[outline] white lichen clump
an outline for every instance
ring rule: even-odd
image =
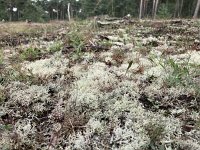
[[[159,41],[156,37],[150,36],[147,38],[143,38],[142,40],[142,44],[145,45],[146,45],[152,42],[159,42]]]
[[[99,97],[103,97],[105,96],[104,93],[100,93],[100,89],[103,88],[109,87],[113,88],[115,85],[117,81],[114,75],[110,73],[105,71],[105,64],[103,63],[95,63],[95,64],[91,66],[87,72],[88,73],[83,74],[83,75],[75,84],[75,86],[71,92],[71,100],[76,102],[77,105],[82,106],[88,106],[88,105],[93,108],[97,108],[98,106],[99,100],[98,102]]]
[[[41,110],[43,106],[40,104],[46,102],[49,100],[48,88],[43,86],[41,86],[33,85],[28,88],[27,87],[23,87],[20,89],[11,89],[10,92],[10,98],[12,99],[12,103],[16,103],[16,104],[18,103],[22,105],[23,106],[29,106],[29,105],[34,103],[39,101],[40,103],[39,107],[40,107]],[[40,109],[36,107],[38,107],[37,102],[35,107],[38,109],[36,110]]]
[[[145,110],[141,104],[138,100],[139,94],[138,96],[139,90],[137,84],[126,79],[120,82],[117,78],[112,72],[105,64],[101,63],[96,63],[88,67],[88,71],[81,77],[77,80],[71,92],[71,97],[69,103],[75,104],[76,110],[81,111],[83,106],[84,107],[90,110],[88,116],[91,116],[86,126],[85,132],[82,133],[72,134],[69,142],[67,148],[74,148],[87,149],[89,145],[95,145],[98,150],[104,148],[99,143],[101,142],[101,138],[105,138],[110,144],[112,149],[130,149],[137,150],[150,143],[150,138],[145,128],[149,124],[157,124],[164,127],[164,135],[161,140],[165,141],[169,141],[175,139],[175,134],[178,138],[181,134],[181,123],[176,119],[172,117],[164,117],[158,113],[153,113],[149,111]],[[106,125],[106,121],[102,121],[101,118],[108,118],[110,121],[110,123]],[[110,136],[109,132],[110,128],[114,128]],[[119,118],[124,118],[122,123]],[[115,72],[117,69],[115,67]]]
[[[92,149],[97,150],[105,149],[116,150],[140,150],[155,149],[163,149],[170,150],[175,149],[200,150],[200,133],[199,96],[197,93],[200,81],[198,68],[200,64],[199,40],[197,35],[183,38],[185,30],[188,36],[190,32],[198,31],[196,27],[186,25],[188,21],[181,21],[184,25],[180,28],[171,21],[150,22],[145,20],[122,29],[117,29],[115,33],[110,33],[111,29],[103,28],[99,30],[97,35],[93,37],[93,33],[84,39],[82,47],[81,53],[76,53],[76,48],[71,48],[64,53],[60,52],[55,52],[63,46],[68,46],[69,42],[47,42],[33,41],[33,47],[41,49],[42,54],[44,51],[46,58],[30,62],[26,61],[20,64],[23,70],[18,70],[18,65],[11,63],[0,69],[4,71],[0,76],[1,85],[0,86],[0,125],[0,149],[43,149],[88,150]],[[68,30],[62,32],[64,28],[58,33],[66,34]],[[26,46],[22,46],[21,49],[27,49],[30,44]],[[69,39],[71,47],[74,41]],[[80,29],[75,32],[79,32],[83,24],[81,24]],[[69,31],[72,29],[69,23]],[[6,54],[11,51],[5,50]]]
[[[69,61],[69,60],[63,57],[61,53],[56,53],[55,55],[50,58],[47,59],[37,60],[35,62],[31,62],[26,64],[25,65],[23,69],[23,70],[28,71],[28,70],[32,72],[34,75],[38,75],[42,77],[44,77],[52,75],[56,73],[64,73],[68,65]]]

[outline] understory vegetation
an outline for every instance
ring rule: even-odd
[[[199,20],[142,20],[138,21],[132,20],[126,20],[117,25],[107,24],[100,26],[92,20],[84,20],[86,21],[56,22],[44,24],[34,23],[30,24],[24,23],[6,23],[0,24],[0,138],[0,149],[5,150],[83,150],[111,149],[128,150],[200,150],[200,144],[200,34],[199,30],[200,26]]]

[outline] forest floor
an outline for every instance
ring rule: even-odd
[[[63,22],[57,22],[44,24],[0,23],[0,150],[7,150],[86,150],[110,149],[129,150],[200,150],[200,20],[178,20],[154,21],[146,20],[144,21],[133,21],[99,27],[92,21],[73,22],[69,23]]]

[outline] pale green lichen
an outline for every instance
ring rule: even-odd
[[[23,70],[28,71],[28,70],[32,72],[32,74],[41,76],[42,77],[49,76],[54,74],[58,72],[59,73],[64,73],[68,65],[69,61],[69,60],[63,57],[61,53],[57,52],[59,53],[57,53],[53,56],[51,58],[39,60],[25,64],[24,68],[23,69]]]
[[[40,102],[47,102],[49,99],[48,88],[46,87],[34,85],[26,89],[22,88],[24,89],[11,90],[13,91],[10,93],[10,98],[12,99],[12,103],[18,103],[22,105],[23,106],[28,106],[33,103]],[[42,105],[41,106],[42,108]],[[38,111],[38,108],[37,109]]]
[[[96,134],[102,134],[107,135],[109,132],[109,128],[113,128],[113,132],[106,140],[110,142],[113,149],[117,148],[118,143],[120,145],[119,149],[125,149],[129,148],[134,149],[139,149],[150,143],[150,139],[145,129],[145,126],[150,123],[161,124],[164,128],[164,135],[161,140],[172,140],[181,135],[181,123],[176,119],[172,117],[164,117],[158,113],[153,113],[149,111],[146,111],[138,101],[138,94],[139,90],[136,83],[131,82],[127,80],[123,80],[122,82],[118,82],[116,76],[112,74],[108,68],[104,65],[100,63],[96,63],[89,67],[89,71],[76,82],[74,90],[72,90],[70,99],[71,103],[75,102],[76,107],[77,111],[80,111],[82,106],[90,110],[96,110],[94,111],[89,111],[88,114],[91,118],[86,126],[86,131],[80,135],[85,138],[81,138],[81,144],[85,143],[83,149],[88,149],[87,145],[90,143],[95,145],[95,139],[91,138]],[[78,135],[72,135],[73,139],[71,142],[77,145],[77,141],[80,145],[80,139],[77,140]],[[101,92],[101,87],[106,87],[110,85],[113,89],[110,91]],[[101,118],[108,118],[112,124],[106,125],[106,121],[101,121]],[[123,117],[123,125],[118,118]],[[99,144],[98,148],[102,148]]]

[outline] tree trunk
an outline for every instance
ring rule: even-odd
[[[140,0],[140,6],[139,19],[143,18],[142,17],[143,9],[143,0]]]
[[[193,17],[195,20],[197,18],[200,6],[200,0],[198,0],[197,3],[195,11]]]
[[[143,0],[143,4],[142,13],[142,17],[146,16],[145,15],[146,4],[146,0]]]
[[[112,9],[111,7],[112,11],[112,14],[111,12],[113,18],[115,14],[114,11],[114,2],[115,1],[111,0],[111,5]]]
[[[183,4],[183,0],[177,0],[176,3],[174,15],[175,18],[178,18],[176,17],[180,18],[182,10]]]
[[[63,20],[65,20],[65,5],[64,4],[62,9],[63,11]]]
[[[157,18],[156,17],[158,6],[159,0],[155,0],[153,13],[153,19]]]
[[[174,18],[177,18],[179,9],[179,0],[176,0],[176,2],[174,14]]]
[[[155,4],[156,0],[153,0],[153,1],[152,14],[152,18],[154,18],[155,6]]]
[[[70,21],[71,20],[70,11],[70,3],[68,3],[68,20]]]
[[[57,2],[57,20],[59,20],[59,7]]]
[[[180,3],[179,14],[179,18],[181,16],[182,12],[183,4],[183,0],[179,0],[181,1]]]
[[[144,0],[144,10],[143,8],[144,12],[143,10],[143,16],[147,16],[148,12],[148,4],[149,0]]]
[[[9,4],[9,13],[10,11],[9,18],[10,23],[13,19],[13,9],[12,11],[13,7],[11,1]]]

